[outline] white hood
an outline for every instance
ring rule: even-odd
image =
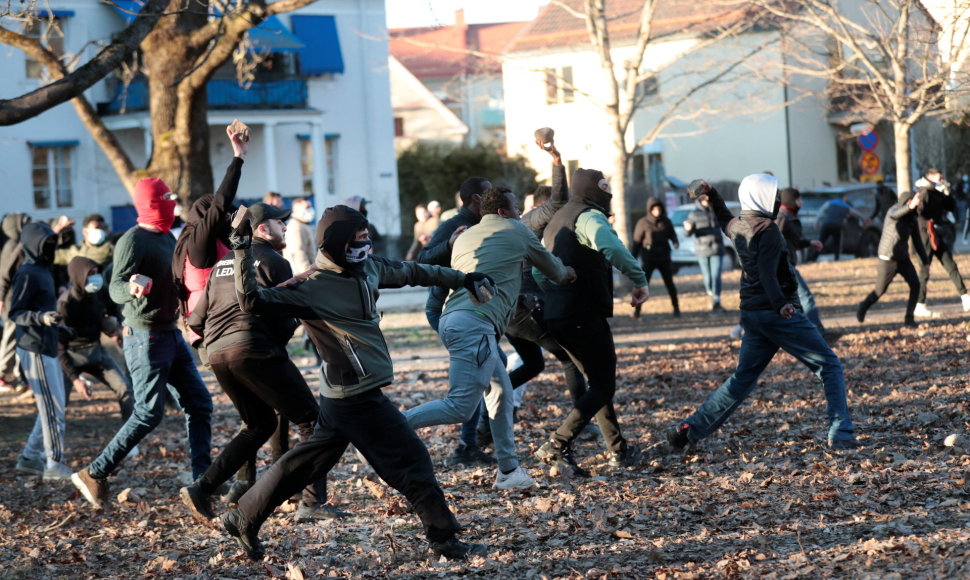
[[[750,210],[757,211],[769,216],[773,214],[778,187],[778,181],[774,176],[766,174],[753,174],[744,178],[739,185],[739,199],[742,210]]]

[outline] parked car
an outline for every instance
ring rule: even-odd
[[[681,267],[688,266],[695,266],[699,263],[694,251],[694,237],[686,235],[683,226],[683,222],[688,220],[690,214],[696,207],[694,203],[678,205],[670,214],[670,218],[674,226],[679,242],[679,248],[672,250],[671,256],[675,271]],[[725,246],[725,254],[722,263],[722,268],[726,270],[733,269],[738,266],[738,259],[732,241],[721,233]],[[740,202],[729,201],[725,204],[731,212],[736,215],[740,213]]]
[[[876,184],[865,184],[840,185],[801,190],[803,205],[798,215],[803,225],[803,232],[806,239],[819,239],[819,227],[816,222],[821,208],[827,201],[840,198],[845,195],[850,205],[863,216],[870,216],[874,212],[876,196]],[[882,223],[876,219],[867,225],[864,221],[850,216],[843,225],[842,250],[844,254],[853,254],[857,257],[871,257],[876,255],[881,234]],[[817,252],[808,248],[804,257],[807,262],[817,258]],[[833,253],[835,249],[830,241],[821,253]]]

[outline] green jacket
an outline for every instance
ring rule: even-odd
[[[234,251],[236,292],[243,311],[263,315],[289,316],[300,319],[323,359],[321,393],[325,397],[338,399],[349,397],[390,384],[393,379],[393,365],[384,336],[379,326],[380,317],[375,307],[379,288],[443,285],[452,288],[461,287],[465,277],[464,273],[448,268],[407,262],[403,263],[372,255],[362,263],[362,273],[347,272],[318,251],[315,271],[303,282],[290,286],[259,288],[252,249]]]

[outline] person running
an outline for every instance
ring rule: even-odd
[[[201,477],[210,465],[212,399],[195,365],[190,349],[176,326],[179,291],[175,284],[172,269],[175,239],[171,234],[177,197],[160,178],[143,178],[135,186],[134,201],[139,221],[119,239],[115,251],[109,293],[115,302],[123,305],[124,327],[124,355],[132,379],[135,401],[134,412],[97,457],[85,468],[71,475],[72,482],[96,509],[101,509],[108,500],[108,478],[136,444],[158,426],[163,418],[168,390],[166,385],[172,385],[187,416],[186,429],[193,480]]]
[[[868,309],[885,293],[896,274],[900,274],[909,286],[909,293],[904,318],[904,326],[917,327],[914,315],[919,296],[920,285],[918,276],[909,254],[909,241],[912,240],[912,246],[922,265],[929,265],[930,257],[925,250],[919,231],[917,214],[922,201],[922,196],[911,192],[902,192],[899,197],[899,202],[890,208],[886,215],[877,254],[879,258],[875,287],[857,307],[857,319],[860,323],[864,322]]]
[[[673,267],[671,257],[671,244],[675,250],[679,247],[679,241],[672,223],[666,214],[666,210],[660,199],[650,198],[647,202],[647,214],[636,223],[630,251],[634,258],[640,258],[642,268],[645,273],[648,283],[654,271],[659,271],[671,301],[674,317],[681,316],[677,291],[673,279]],[[640,318],[640,305],[634,307],[633,318]]]
[[[611,465],[628,466],[636,463],[642,454],[622,436],[613,403],[616,386],[616,353],[611,329],[607,320],[613,313],[613,285],[612,268],[616,267],[634,283],[630,306],[636,308],[649,297],[646,275],[622,243],[608,221],[612,196],[605,176],[598,170],[578,169],[572,177],[568,203],[556,213],[544,230],[543,244],[566,265],[575,268],[578,283],[567,285],[548,284],[539,274],[537,280],[545,293],[544,320],[552,335],[584,372],[589,387],[574,403],[573,408],[559,427],[534,455],[542,461],[553,464],[556,472],[588,477],[589,472],[579,466],[573,455],[572,443],[595,416],[609,452]]]
[[[963,310],[970,311],[970,297],[961,274],[953,257],[953,247],[956,237],[955,227],[946,217],[948,213],[957,214],[956,202],[950,194],[948,185],[943,179],[941,172],[937,169],[931,168],[916,183],[917,191],[921,199],[918,215],[919,229],[923,244],[930,258],[937,258],[948,274],[952,284],[960,297]],[[916,317],[938,317],[940,313],[929,310],[926,305],[927,292],[930,273],[930,261],[918,268],[920,289],[914,313]]]
[[[212,371],[240,414],[244,427],[224,448],[200,479],[180,491],[183,500],[198,519],[205,521],[213,519],[212,498],[220,487],[237,470],[247,465],[232,490],[237,501],[255,482],[255,457],[259,448],[279,430],[278,413],[284,417],[284,427],[290,422],[297,424],[301,439],[310,438],[319,409],[313,396],[301,373],[288,356],[286,346],[298,324],[294,318],[246,314],[240,309],[235,292],[233,257],[231,253],[215,264],[205,290],[188,324],[203,338]],[[262,288],[278,286],[292,277],[290,265],[281,255],[286,227],[283,223],[291,212],[258,202],[249,208],[253,233],[252,253],[256,264],[257,281]],[[323,507],[327,494],[325,479],[305,489],[295,517],[297,521],[309,521],[323,517],[334,517],[335,510]],[[279,439],[288,440],[285,429]]]
[[[693,198],[706,197],[716,213],[720,227],[734,242],[742,269],[740,292],[741,321],[744,331],[736,370],[690,417],[667,430],[667,440],[673,448],[680,449],[711,435],[731,416],[756,387],[758,379],[779,349],[783,349],[805,365],[821,380],[828,408],[827,444],[834,449],[850,449],[859,446],[848,408],[843,370],[840,360],[802,311],[797,295],[797,284],[793,268],[787,256],[788,249],[775,221],[780,204],[776,177],[766,174],[755,174],[744,177],[739,186],[740,216],[733,216],[716,190],[703,180],[696,180],[689,185],[688,194]]]
[[[456,536],[461,529],[437,481],[429,453],[400,411],[380,390],[393,382],[393,367],[375,305],[379,288],[441,284],[453,289],[464,287],[472,290],[488,278],[480,273],[467,274],[448,268],[426,266],[413,262],[396,262],[371,254],[366,218],[357,211],[340,204],[326,210],[317,225],[317,252],[315,269],[298,276],[302,283],[278,288],[260,288],[257,279],[248,215],[242,208],[234,221],[234,272],[237,295],[242,311],[267,316],[292,316],[300,319],[322,355],[320,410],[316,430],[277,461],[239,501],[238,508],[221,516],[222,525],[252,559],[261,559],[264,553],[258,534],[263,523],[281,503],[312,481],[322,480],[335,465],[351,443],[384,481],[405,495],[420,518],[434,557],[457,559],[486,552],[484,545],[461,542]]]
[[[798,251],[804,248],[812,247],[817,251],[821,251],[823,246],[822,242],[818,240],[806,240],[803,235],[803,230],[801,222],[797,215],[803,204],[799,190],[792,188],[781,189],[780,195],[781,205],[775,221],[787,244],[788,256],[798,287],[798,296],[805,315],[824,337],[827,331],[823,326],[814,296],[804,278],[797,269]]]

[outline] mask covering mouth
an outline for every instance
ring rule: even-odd
[[[345,260],[351,264],[357,264],[366,260],[370,252],[373,243],[369,240],[364,240],[362,241],[354,241],[349,243],[347,251],[345,255]]]
[[[96,246],[100,246],[107,241],[107,234],[102,228],[88,228],[84,230],[84,237],[89,244]]]
[[[89,294],[95,293],[102,289],[104,281],[102,274],[94,274],[87,277],[87,281],[84,287],[84,291]]]

